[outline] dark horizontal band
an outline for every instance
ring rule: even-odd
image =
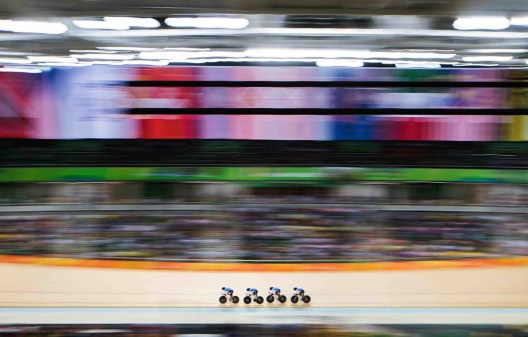
[[[499,115],[527,115],[528,109],[485,109],[463,108],[454,109],[450,108],[436,109],[427,109],[429,108],[417,109],[381,108],[340,108],[336,109],[326,108],[288,108],[284,109],[274,108],[133,108],[126,112],[131,115],[162,115],[185,114],[210,115],[215,114],[235,114],[268,115],[278,114],[287,115],[339,115],[343,114],[358,115],[452,115],[484,115],[488,114]]]
[[[480,82],[470,81],[459,82],[451,81],[130,81],[125,84],[130,87],[198,87],[202,88],[209,87],[221,87],[225,88],[230,87],[236,88],[245,87],[264,87],[269,88],[273,87],[282,88],[298,88],[302,87],[306,88],[310,87],[317,88],[528,88],[528,82],[510,81],[496,81],[492,82],[484,81]]]

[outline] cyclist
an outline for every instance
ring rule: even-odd
[[[275,296],[280,296],[281,294],[281,289],[277,287],[271,287],[269,288],[270,290],[270,294],[277,295]]]
[[[292,289],[295,291],[295,295],[299,295],[302,298],[303,297],[305,292],[303,288],[296,287]]]
[[[233,295],[233,289],[228,287],[222,287],[223,295],[229,296],[231,299]]]
[[[258,295],[258,290],[255,288],[248,288],[246,289],[249,294],[250,292],[253,296],[257,297]]]

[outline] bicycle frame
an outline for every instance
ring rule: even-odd
[[[221,295],[226,297],[229,301],[232,301],[233,299],[234,294],[232,295],[227,292],[223,291],[222,293],[221,291]]]

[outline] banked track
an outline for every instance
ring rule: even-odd
[[[60,266],[45,265],[46,260],[41,260],[42,265],[0,263],[0,307],[58,307],[197,308],[228,308],[218,303],[221,286],[231,286],[240,297],[247,287],[256,287],[265,295],[270,285],[283,288],[283,293],[289,297],[294,286],[302,286],[312,298],[312,302],[304,308],[497,308],[528,307],[528,265],[486,265],[462,268],[391,270],[309,271],[278,271],[254,270],[239,271],[157,270],[127,269],[125,264],[122,269],[107,268]],[[256,306],[264,308],[294,307],[289,301],[285,304],[246,305],[241,302],[236,307],[250,310]]]

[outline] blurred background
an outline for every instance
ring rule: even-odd
[[[305,279],[316,302],[306,309],[322,316],[317,307],[356,306],[522,308],[528,307],[528,114],[528,2],[517,0],[410,0],[332,1],[252,0],[218,1],[149,0],[22,0],[0,3],[0,274],[7,275],[0,289],[0,311],[15,307],[106,306],[113,302],[128,306],[217,307],[217,289],[239,282],[282,282],[288,286]],[[526,328],[491,321],[485,326],[432,325],[427,319],[413,325],[393,326],[383,319],[373,325],[316,324],[243,326],[225,317],[225,326],[104,326],[40,326],[31,314],[20,314],[16,323],[0,316],[0,334],[21,336],[73,336],[89,334],[145,336],[527,336]],[[359,302],[351,286],[372,288]],[[129,269],[142,269],[132,278]],[[169,283],[156,283],[167,275]]]
[[[448,326],[428,325],[424,326],[416,325],[403,326],[394,324],[395,325],[372,326],[294,325],[271,325],[267,326],[257,325],[238,326],[234,325],[212,325],[207,327],[195,325],[169,326],[165,325],[102,325],[92,326],[88,325],[68,326],[61,325],[31,326],[12,326],[0,328],[3,335],[8,336],[58,336],[56,337],[93,335],[100,336],[142,336],[187,337],[192,336],[209,337],[248,336],[307,336],[372,337],[413,336],[473,336],[477,335],[493,336],[526,336],[526,327],[482,326],[477,325],[471,326]]]

